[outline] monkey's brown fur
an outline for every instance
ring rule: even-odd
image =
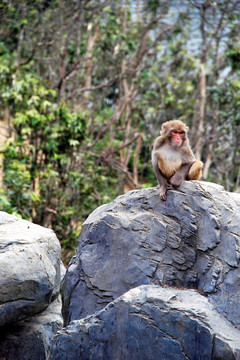
[[[188,180],[198,180],[200,179],[202,175],[202,171],[203,163],[200,161],[196,160],[192,165],[189,170],[187,177]]]
[[[160,135],[155,141],[153,146],[152,159],[153,166],[160,188],[160,195],[162,200],[166,200],[166,191],[170,188],[170,184],[176,187],[180,186],[182,181],[185,179],[192,180],[196,180],[200,179],[202,172],[202,167],[203,165],[201,161],[197,161],[190,147],[187,136],[188,128],[181,120],[173,120],[163,123]],[[172,131],[174,130],[181,133],[181,142],[179,143],[174,142]]]

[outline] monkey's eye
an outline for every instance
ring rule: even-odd
[[[176,130],[172,130],[172,133],[177,134],[179,132]]]
[[[179,131],[179,134],[183,135],[184,133],[184,131]]]

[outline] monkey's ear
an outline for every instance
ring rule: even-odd
[[[165,122],[162,124],[162,125],[160,133],[162,135],[164,135],[168,132],[169,128],[169,121]]]
[[[168,122],[164,122],[162,125],[162,130],[165,130],[168,125]]]

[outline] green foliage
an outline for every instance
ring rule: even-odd
[[[76,230],[70,226],[74,219],[80,223],[96,206],[103,202],[111,199],[110,195],[100,199],[98,193],[102,192],[111,185],[116,184],[116,180],[106,177],[101,166],[96,167],[93,159],[88,154],[80,154],[79,150],[83,141],[87,141],[87,124],[84,114],[77,112],[72,112],[63,102],[57,103],[56,92],[46,87],[28,67],[14,72],[10,67],[5,66],[1,72],[2,80],[2,91],[0,97],[0,101],[7,104],[11,104],[11,110],[13,115],[12,124],[14,128],[14,135],[6,142],[4,150],[4,167],[5,171],[4,182],[6,193],[1,198],[0,208],[11,213],[16,213],[27,219],[32,219],[39,223],[47,223],[46,210],[55,215],[52,223],[60,239],[65,239],[64,246],[74,248],[76,241]],[[78,161],[79,163],[79,172],[74,170]]]
[[[230,61],[231,65],[234,70],[240,70],[240,43],[238,42],[233,45],[235,46],[231,45],[230,45],[226,55],[227,57]]]

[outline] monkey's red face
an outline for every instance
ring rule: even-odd
[[[182,145],[184,134],[185,136],[185,132],[184,131],[172,130],[171,129],[172,143],[172,144],[178,147]]]

